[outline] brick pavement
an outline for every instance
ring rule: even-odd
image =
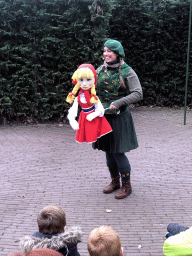
[[[88,234],[94,227],[102,225],[110,225],[120,234],[125,255],[162,256],[162,248],[167,225],[171,222],[177,222],[191,227],[192,219],[191,205],[192,201],[192,179],[191,175],[192,165],[192,110],[187,111],[187,125],[183,126],[183,110],[162,109],[141,107],[132,109],[133,115],[140,147],[126,154],[132,166],[132,172],[131,176],[133,192],[129,197],[123,200],[114,200],[114,194],[104,195],[101,190],[109,183],[109,175],[105,163],[105,157],[103,152],[93,150],[89,144],[77,144],[74,139],[75,133],[67,123],[62,126],[58,124],[42,124],[23,126],[0,126],[0,174],[1,178],[0,193],[0,255],[5,256],[14,251],[19,251],[19,238],[25,235],[30,235],[37,230],[36,217],[39,210],[48,204],[58,204],[66,211],[67,221],[67,226],[77,225],[82,227],[84,233],[83,242],[78,245],[79,251],[82,255],[88,256],[86,245]],[[109,214],[106,209],[112,210]]]

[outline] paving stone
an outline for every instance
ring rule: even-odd
[[[86,243],[88,235],[93,228],[102,225],[109,225],[117,231],[121,237],[124,255],[163,256],[162,250],[167,226],[170,222],[177,222],[186,226],[191,226],[192,220],[191,208],[192,198],[192,192],[191,188],[192,182],[191,172],[192,166],[192,110],[187,110],[187,125],[183,125],[184,111],[165,108],[149,108],[142,107],[131,109],[140,147],[126,154],[132,166],[131,177],[133,192],[128,198],[121,200],[116,200],[113,193],[108,195],[102,193],[103,189],[110,181],[104,153],[100,151],[92,149],[91,145],[85,144],[79,144],[75,142],[75,133],[67,123],[62,126],[55,124],[49,124],[0,126],[0,174],[1,178],[0,187],[0,256],[6,256],[12,252],[19,251],[19,239],[25,235],[30,235],[38,230],[36,219],[39,211],[48,204],[58,204],[65,210],[67,219],[67,226],[81,226],[84,234],[83,240],[78,246],[80,254],[88,256]],[[110,208],[110,213],[105,211]]]

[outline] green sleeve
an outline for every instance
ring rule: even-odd
[[[192,256],[192,228],[189,229],[176,235],[169,237],[165,242],[163,246],[163,252],[165,256]]]

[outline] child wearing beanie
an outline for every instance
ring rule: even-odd
[[[166,237],[168,239],[166,239],[163,246],[163,252],[165,256],[188,256],[192,255],[192,227],[189,228],[185,226],[180,225],[177,223],[170,223],[167,227],[168,234],[167,232]]]

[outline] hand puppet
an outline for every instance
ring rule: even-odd
[[[99,138],[113,131],[106,118],[104,116],[105,111],[99,99],[96,95],[95,86],[96,88],[97,79],[96,72],[94,68],[91,64],[81,64],[78,68],[74,73],[72,77],[73,82],[72,83],[76,85],[67,97],[66,101],[72,105],[68,112],[68,116],[67,117],[71,126],[76,132],[76,141],[80,143],[84,142],[89,143],[95,142]],[[79,103],[81,107],[81,110],[78,123],[76,119],[78,111],[78,107]],[[77,94],[78,93],[78,97],[75,97]]]

